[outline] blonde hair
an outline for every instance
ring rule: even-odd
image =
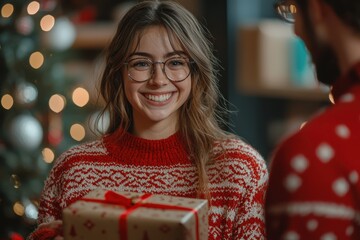
[[[189,98],[180,109],[179,130],[182,137],[185,141],[189,152],[196,167],[199,179],[198,192],[198,197],[205,196],[209,199],[208,180],[205,167],[213,159],[212,150],[214,146],[214,141],[230,136],[218,124],[224,122],[219,113],[226,112],[225,108],[219,105],[219,100],[223,100],[218,87],[217,69],[218,63],[213,53],[208,31],[202,27],[192,14],[180,5],[174,2],[166,1],[143,1],[132,8],[127,12],[118,25],[117,31],[107,50],[106,63],[100,84],[100,92],[106,104],[102,112],[110,113],[110,125],[107,131],[108,135],[119,128],[128,131],[132,123],[132,108],[126,98],[122,76],[122,68],[133,47],[134,43],[144,29],[150,26],[163,26],[167,31],[170,38],[176,38],[180,43],[187,54],[194,62],[191,69],[192,87]]]

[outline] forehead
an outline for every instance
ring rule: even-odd
[[[179,39],[176,36],[172,31],[168,30],[164,27],[155,25],[156,26],[149,26],[142,30],[138,31],[134,39],[131,53],[141,52],[145,52],[150,53],[155,55],[160,54],[164,54],[175,51],[184,51],[184,49],[180,43]]]

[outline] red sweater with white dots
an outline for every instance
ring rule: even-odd
[[[95,188],[126,192],[137,192],[188,197],[195,197],[198,178],[194,165],[191,161],[179,133],[162,140],[145,140],[126,133],[124,137],[119,138],[116,133],[100,140],[75,147],[66,152],[57,159],[45,184],[40,203],[39,218],[39,223],[48,222],[61,218],[61,210]],[[215,143],[213,152],[217,157],[207,168],[212,204],[209,211],[209,239],[264,239],[265,234],[264,213],[264,198],[268,177],[265,163],[259,154],[251,147],[238,139],[229,139],[224,141]]]
[[[311,120],[298,132],[283,142],[278,148],[270,165],[270,173],[269,186],[266,196],[266,224],[269,239],[322,239],[326,240],[345,239],[360,239],[360,181],[359,177],[360,171],[360,62],[345,76],[338,80],[331,90],[335,100],[335,104],[320,113]]]

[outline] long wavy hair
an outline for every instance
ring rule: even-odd
[[[103,113],[107,112],[110,116],[110,124],[106,133],[111,134],[120,128],[128,131],[132,124],[132,108],[126,98],[124,90],[124,80],[122,76],[123,66],[135,45],[140,41],[142,31],[151,26],[161,26],[166,29],[170,39],[179,41],[185,51],[194,62],[191,67],[192,87],[189,98],[180,109],[179,117],[181,122],[179,131],[186,144],[190,156],[196,167],[199,179],[197,196],[209,198],[208,180],[206,172],[206,165],[217,156],[212,155],[215,140],[228,138],[231,134],[222,129],[221,123],[225,122],[222,114],[226,114],[225,101],[219,91],[217,74],[218,62],[212,51],[212,45],[209,32],[206,28],[202,27],[192,14],[182,6],[174,2],[166,1],[143,1],[131,8],[120,21],[116,33],[107,50],[105,67],[100,84],[100,92],[105,102]]]

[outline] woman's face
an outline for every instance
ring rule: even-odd
[[[123,75],[125,91],[126,96],[133,109],[134,129],[135,132],[150,128],[156,125],[162,128],[171,129],[176,132],[179,118],[179,110],[189,97],[191,89],[191,73],[184,81],[178,82],[173,82],[168,79],[162,70],[164,66],[163,64],[154,64],[154,72],[151,78],[147,81],[140,83],[132,80],[129,76],[128,68],[124,67]],[[175,57],[183,56],[187,57],[178,41],[173,41],[170,44],[170,39],[165,28],[160,26],[151,26],[142,31],[138,45],[134,42],[135,50],[127,60],[128,61],[139,58],[144,59],[148,59],[154,62],[164,62],[168,59]],[[139,65],[143,66],[140,61]]]

